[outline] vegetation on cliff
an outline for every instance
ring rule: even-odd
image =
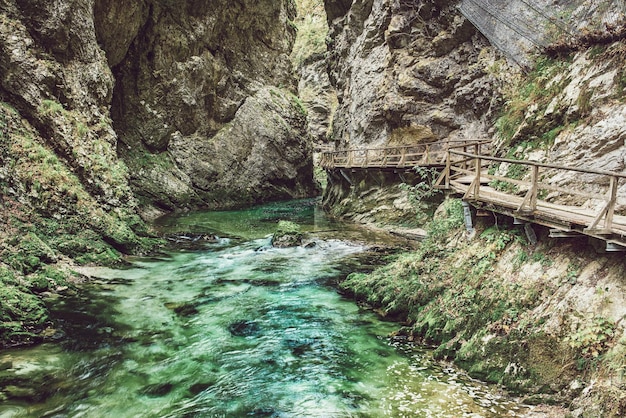
[[[123,208],[104,209],[79,178],[45,142],[36,131],[16,110],[4,103],[0,103],[0,222],[3,226],[0,232],[0,328],[0,346],[41,341],[49,324],[47,309],[41,298],[50,292],[65,292],[81,279],[70,268],[73,262],[107,264],[120,262],[122,252],[142,252],[151,248],[158,242],[139,236],[147,233],[146,226],[137,215]],[[84,153],[85,161],[92,161],[90,167],[107,181],[125,173],[125,166],[118,164],[99,163],[103,153]]]
[[[433,345],[439,358],[452,360],[483,380],[502,384],[524,395],[526,402],[564,404],[578,417],[623,416],[626,412],[626,339],[623,322],[626,311],[624,280],[626,267],[620,255],[597,254],[585,239],[549,239],[545,228],[534,226],[540,244],[530,245],[521,229],[504,217],[481,219],[474,240],[465,239],[458,202],[447,202],[427,227],[429,235],[417,251],[399,256],[394,262],[369,274],[351,274],[341,288],[386,315],[407,322],[399,334]],[[624,105],[624,42],[612,36],[610,26],[602,24],[611,36],[602,38],[602,45],[579,44],[563,53],[537,57],[536,65],[526,73],[497,58],[495,48],[484,46],[482,37],[471,29],[451,6],[453,2],[439,2],[440,8],[404,3],[388,8],[375,1],[366,8],[355,6],[342,10],[331,26],[331,78],[343,95],[334,134],[350,147],[371,147],[393,139],[398,126],[428,126],[436,138],[494,138],[494,154],[511,159],[529,159],[543,163],[623,172],[626,111]],[[331,211],[362,221],[378,221],[397,214],[399,197],[373,174],[368,182],[335,180],[324,198]],[[580,1],[567,1],[558,5],[588,14],[574,23],[585,37],[585,27],[598,17],[623,18],[623,7],[593,0],[591,9],[578,8]],[[540,180],[590,193],[602,193],[604,185],[579,175],[562,175],[548,170]],[[514,179],[528,179],[531,173],[519,165],[504,163],[492,166],[491,172]],[[594,209],[599,203],[589,199],[549,193],[541,197],[557,203],[570,199]],[[624,187],[619,186],[617,212],[624,214]],[[490,186],[514,189],[515,185],[504,181]],[[512,18],[507,8],[502,20]],[[337,2],[326,2],[329,10]],[[403,100],[409,94],[417,99]],[[513,42],[506,37],[495,40]]]
[[[505,218],[483,220],[479,223],[476,238],[470,241],[466,239],[460,200],[446,200],[428,226],[428,235],[417,251],[399,255],[395,261],[368,274],[353,273],[340,285],[343,291],[370,305],[384,315],[407,323],[398,333],[434,347],[436,357],[453,361],[481,380],[500,384],[523,395],[527,403],[563,403],[575,406],[585,402],[570,404],[590,382],[596,382],[588,388],[597,407],[584,406],[590,416],[599,412],[605,416],[620,416],[626,406],[623,398],[626,344],[616,304],[622,303],[614,297],[625,272],[619,256],[599,256],[580,239],[562,243],[547,239],[547,231],[539,231],[543,241],[534,248],[528,243],[522,229],[507,223]],[[587,309],[594,313],[587,318],[584,313]]]

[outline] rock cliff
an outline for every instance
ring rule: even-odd
[[[297,85],[289,58],[295,36],[292,21],[295,17],[295,7],[291,1],[216,1],[208,2],[188,1],[183,8],[177,3],[163,1],[147,2],[131,14],[116,1],[96,3],[95,13],[97,34],[116,80],[111,113],[119,140],[118,151],[132,170],[131,183],[143,200],[169,210],[189,206],[226,207],[281,198],[305,196],[312,193],[312,165],[304,110],[295,95]],[[117,28],[135,28],[133,35],[118,33]]]
[[[339,105],[333,124],[333,138],[342,145],[381,145],[392,142],[463,138],[470,137],[474,139],[485,132],[475,130],[488,115],[493,106],[494,75],[487,69],[494,59],[487,42],[470,23],[457,12],[455,1],[436,1],[416,2],[360,0],[354,2],[350,8],[340,7],[340,2],[327,1],[331,42],[329,61],[329,73],[338,93]]]
[[[143,203],[168,210],[191,207],[224,207],[280,198],[308,195],[312,192],[310,148],[303,111],[294,94],[296,86],[289,57],[295,34],[290,22],[296,16],[292,1],[187,2],[183,4],[164,1],[127,2],[119,0],[41,2],[33,0],[2,1],[2,99],[16,108],[58,152],[100,201],[112,208],[133,200],[128,183]],[[108,170],[95,168],[94,155],[103,160],[103,167],[127,166],[131,169],[113,183],[103,178]],[[257,182],[249,188],[246,181],[252,177]],[[280,150],[279,164],[276,149]]]

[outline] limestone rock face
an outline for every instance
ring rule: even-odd
[[[210,2],[187,1],[183,8],[175,2],[155,1],[130,14],[115,1],[102,6],[102,19],[130,19],[128,27],[134,27],[137,17],[146,17],[128,46],[124,41],[128,36],[111,34],[111,26],[102,22],[99,32],[117,80],[112,111],[115,126],[121,141],[120,152],[134,174],[132,181],[138,193],[158,207],[169,209],[191,206],[219,207],[240,205],[253,202],[310,195],[313,188],[309,174],[312,170],[305,119],[298,116],[299,110],[293,106],[274,106],[273,100],[282,100],[297,88],[288,55],[296,34],[288,22],[296,16],[292,1],[229,1],[215,0]],[[299,154],[296,162],[276,161],[277,154],[258,151],[276,146],[282,147],[281,152]],[[147,152],[153,153],[168,163],[145,167],[136,157]],[[249,181],[251,193],[241,193],[244,181]],[[166,189],[159,192],[160,179],[168,179]],[[281,86],[273,89],[274,95],[268,93],[267,86]],[[246,109],[260,110],[256,116]],[[275,169],[282,163],[282,170]]]
[[[385,144],[396,130],[409,127],[420,130],[429,129],[433,135],[428,140],[463,138],[477,133],[467,129],[483,119],[490,112],[494,94],[494,78],[486,69],[494,59],[486,41],[457,10],[455,1],[397,2],[386,0],[356,0],[349,10],[337,8],[337,2],[326,1],[330,24],[331,50],[328,62],[331,81],[338,91],[339,105],[333,124],[333,138],[341,144],[356,146]],[[486,132],[480,132],[479,136],[486,137]]]
[[[552,92],[524,109],[511,139],[501,138],[497,144],[501,155],[508,153],[518,158],[530,159],[556,165],[622,173],[626,168],[626,112],[624,82],[625,48],[623,43],[619,42],[574,54],[572,60],[554,64],[562,67],[558,71],[547,69],[540,89]],[[560,170],[546,170],[543,175],[549,183],[603,196],[608,192],[608,177]],[[582,205],[591,209],[598,209],[605,203],[603,199],[591,199],[586,197],[552,193],[547,198],[555,202]],[[622,180],[617,183],[618,210],[621,214],[626,213],[626,186]]]
[[[259,93],[270,86],[276,86],[277,96],[296,102],[289,93],[297,91],[289,56],[295,33],[290,21],[295,17],[295,7],[291,0],[278,1],[224,0],[175,2],[166,0],[129,1],[125,0],[7,0],[0,3],[0,98],[18,109],[35,127],[78,176],[87,189],[108,209],[124,207],[133,212],[136,205],[135,196],[139,196],[142,206],[168,210],[201,206],[214,207],[220,201],[235,205],[251,202],[252,196],[264,200],[309,195],[313,189],[305,128],[306,122],[296,107],[272,106],[273,95]],[[299,157],[296,163],[279,171],[275,170],[276,161],[260,161],[254,174],[263,179],[254,184],[261,192],[236,199],[237,193],[221,199],[207,197],[207,190],[213,189],[212,196],[222,193],[234,177],[228,171],[233,160],[251,162],[252,155],[243,156],[241,152],[224,160],[186,161],[180,143],[192,151],[207,147],[208,142],[224,143],[226,136],[242,151],[257,149],[251,143],[269,135],[237,137],[236,132],[255,135],[265,122],[249,117],[246,121],[255,124],[250,131],[230,129],[230,124],[239,125],[246,123],[238,114],[241,107],[252,97],[264,111],[260,113],[274,122],[289,125],[276,139],[287,155],[294,146]],[[202,154],[203,158],[226,158],[224,153]],[[276,156],[256,151],[255,158]],[[257,102],[269,99],[267,108]]]
[[[17,108],[28,121],[35,125],[56,152],[79,177],[87,189],[108,209],[132,206],[133,199],[129,189],[125,167],[120,164],[115,152],[116,134],[111,128],[108,108],[112,95],[114,80],[103,51],[98,47],[95,34],[91,1],[83,0],[46,2],[31,0],[13,0],[0,2],[0,99]]]
[[[300,78],[298,89],[298,93],[307,110],[308,118],[308,131],[314,143],[319,144],[323,144],[327,142],[330,136],[331,125],[334,112],[336,108],[336,93],[330,82],[326,68],[326,60],[322,57],[311,57],[312,59],[306,61],[299,69]]]
[[[252,97],[248,98],[238,110],[232,121],[209,140],[204,140],[196,136],[186,136],[175,134],[169,144],[170,153],[179,169],[187,174],[197,195],[206,205],[214,207],[228,207],[279,198],[310,195],[314,189],[301,179],[312,178],[312,166],[310,161],[311,147],[306,128],[306,114],[296,98],[289,92],[275,88],[263,88]]]

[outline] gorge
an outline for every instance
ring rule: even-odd
[[[169,212],[239,208],[265,202],[314,196],[320,192],[314,181],[313,149],[374,147],[451,140],[491,140],[495,156],[622,172],[626,164],[624,1],[575,0],[494,2],[490,0],[368,0],[282,1],[56,0],[0,0],[0,294],[0,334],[4,347],[48,341],[53,329],[43,297],[80,291],[79,264],[116,264],[129,254],[151,254],[164,244],[151,228],[153,220]],[[538,228],[539,244],[531,245],[511,219],[490,216],[478,219],[476,238],[466,240],[460,202],[437,195],[425,207],[408,186],[381,176],[340,189],[326,188],[324,199],[331,214],[392,229],[408,226],[429,232],[420,246],[370,273],[356,272],[338,285],[343,293],[404,324],[397,335],[434,347],[436,359],[452,361],[479,379],[506,386],[529,404],[557,404],[575,417],[626,415],[625,276],[623,254],[598,254],[584,238],[550,239],[548,230]],[[593,192],[604,186],[582,177],[546,174],[546,182]],[[503,176],[520,179],[529,175],[503,163],[492,169]],[[626,186],[619,186],[617,212],[623,215]],[[577,202],[595,208],[597,201]]]

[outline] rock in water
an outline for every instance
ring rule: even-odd
[[[232,323],[227,327],[232,336],[242,336],[244,337],[257,335],[260,331],[260,327],[255,321],[247,320],[240,320]]]
[[[298,246],[302,244],[303,235],[298,224],[288,221],[279,221],[277,229],[272,238],[272,245],[278,248],[282,248]]]

